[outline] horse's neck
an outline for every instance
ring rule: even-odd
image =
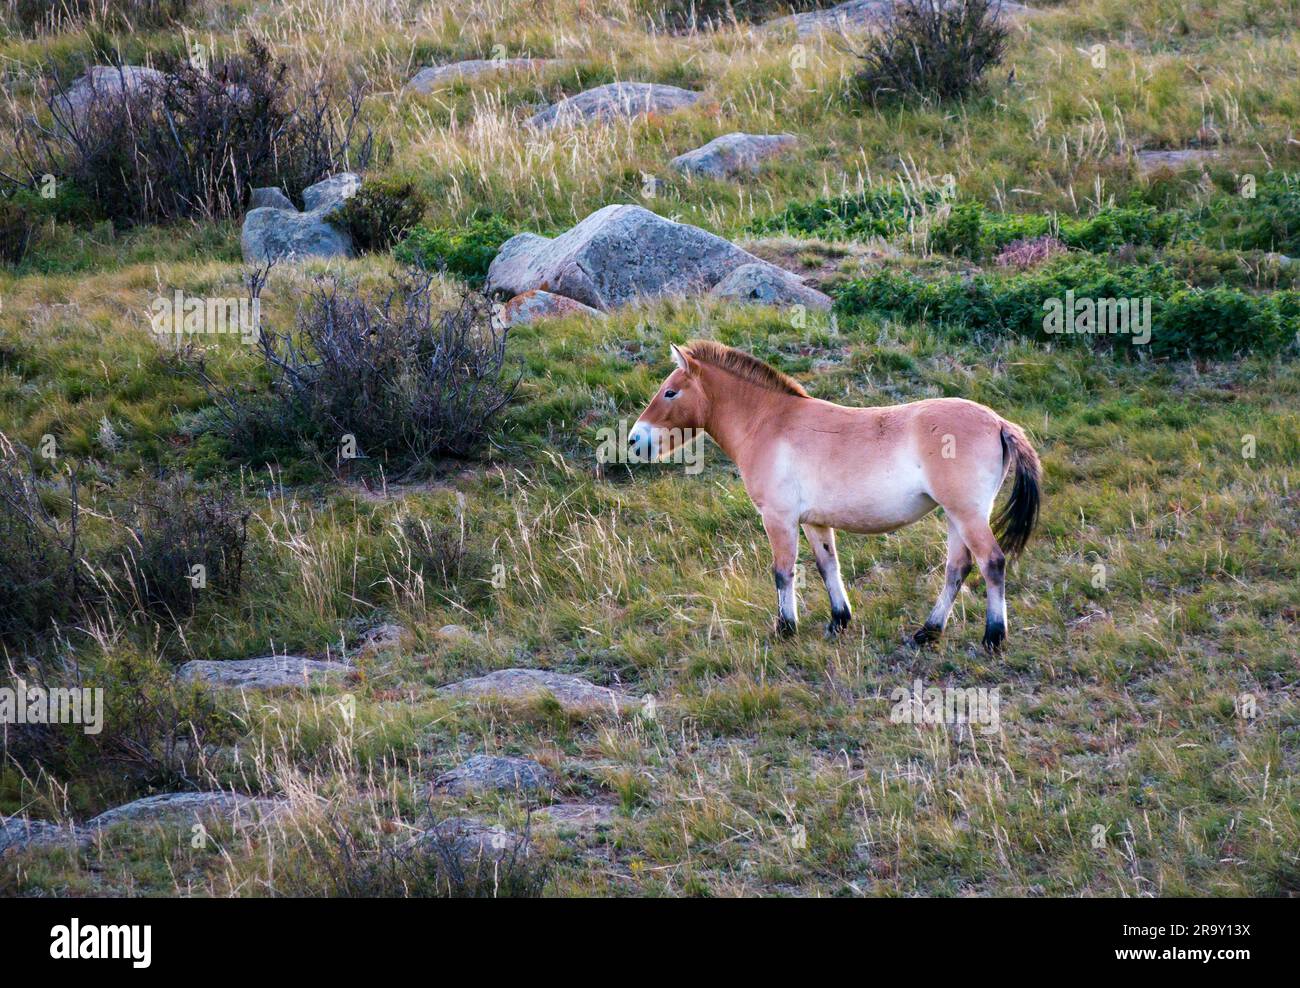
[[[711,413],[705,429],[722,450],[743,472],[758,452],[772,438],[772,418],[779,416],[784,403],[801,400],[796,397],[767,389],[710,366],[706,371]]]

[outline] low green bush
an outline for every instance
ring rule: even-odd
[[[355,195],[347,200],[334,221],[347,228],[357,250],[361,252],[380,252],[388,250],[418,224],[427,209],[428,200],[409,180],[380,179],[365,181]]]
[[[503,243],[518,232],[494,213],[472,218],[466,226],[459,228],[429,228],[417,225],[393,251],[398,261],[427,270],[444,270],[462,278],[472,287],[480,287],[485,280],[489,266]]]
[[[1150,354],[1170,358],[1188,356],[1221,358],[1248,351],[1273,354],[1285,346],[1300,327],[1300,293],[1290,290],[1257,295],[1230,288],[1189,288],[1164,264],[1114,266],[1097,257],[1073,255],[1021,274],[982,274],[969,279],[950,277],[928,281],[910,274],[886,272],[849,282],[837,292],[836,307],[842,315],[869,314],[905,321],[943,324],[965,333],[1006,333],[1060,343],[1078,339],[1113,348],[1134,338],[1127,334],[1049,332],[1047,320],[1053,298],[1064,307],[1066,300],[1150,299]]]
[[[935,207],[944,200],[944,190],[938,186],[917,191],[895,186],[872,187],[859,193],[833,197],[822,197],[810,202],[793,202],[776,215],[758,219],[750,225],[750,232],[762,234],[778,233],[832,239],[864,239],[872,237],[890,237],[908,229],[911,222],[929,208]]]

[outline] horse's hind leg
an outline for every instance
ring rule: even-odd
[[[784,636],[792,635],[797,629],[797,605],[794,582],[794,568],[798,552],[798,521],[769,511],[763,514],[763,524],[773,549],[773,575],[778,597],[778,614],[776,628],[777,634]]]
[[[809,524],[803,524],[803,531],[813,549],[818,569],[826,587],[831,606],[831,619],[826,628],[827,636],[834,635],[850,623],[851,611],[843,585],[837,555],[834,530],[828,527]]]
[[[962,585],[972,566],[972,555],[962,538],[953,520],[948,518],[948,547],[944,585],[934,606],[923,625],[912,637],[913,642],[919,645],[935,641],[940,637]]]
[[[999,650],[1006,636],[1005,567],[1005,556],[990,527],[986,516],[969,515],[954,519],[963,540],[970,550],[986,583],[987,595],[986,623],[983,641],[984,648],[991,652]]]

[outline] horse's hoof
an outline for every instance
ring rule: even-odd
[[[987,625],[985,631],[983,639],[983,646],[986,652],[992,655],[1001,651],[1006,637],[1006,630],[1003,624]]]
[[[832,616],[825,629],[825,634],[827,638],[832,638],[838,635],[842,630],[848,626],[851,620],[851,613],[847,611],[842,612],[832,612]]]
[[[789,638],[794,636],[797,630],[797,623],[789,620],[783,617],[778,617],[775,630],[776,636],[780,638]]]
[[[937,642],[941,638],[942,628],[926,624],[916,631],[911,637],[912,643],[917,646],[923,646]]]

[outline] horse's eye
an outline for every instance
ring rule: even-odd
[[[674,398],[678,392],[675,390],[670,389],[665,391],[664,396],[665,398],[670,399]]]

